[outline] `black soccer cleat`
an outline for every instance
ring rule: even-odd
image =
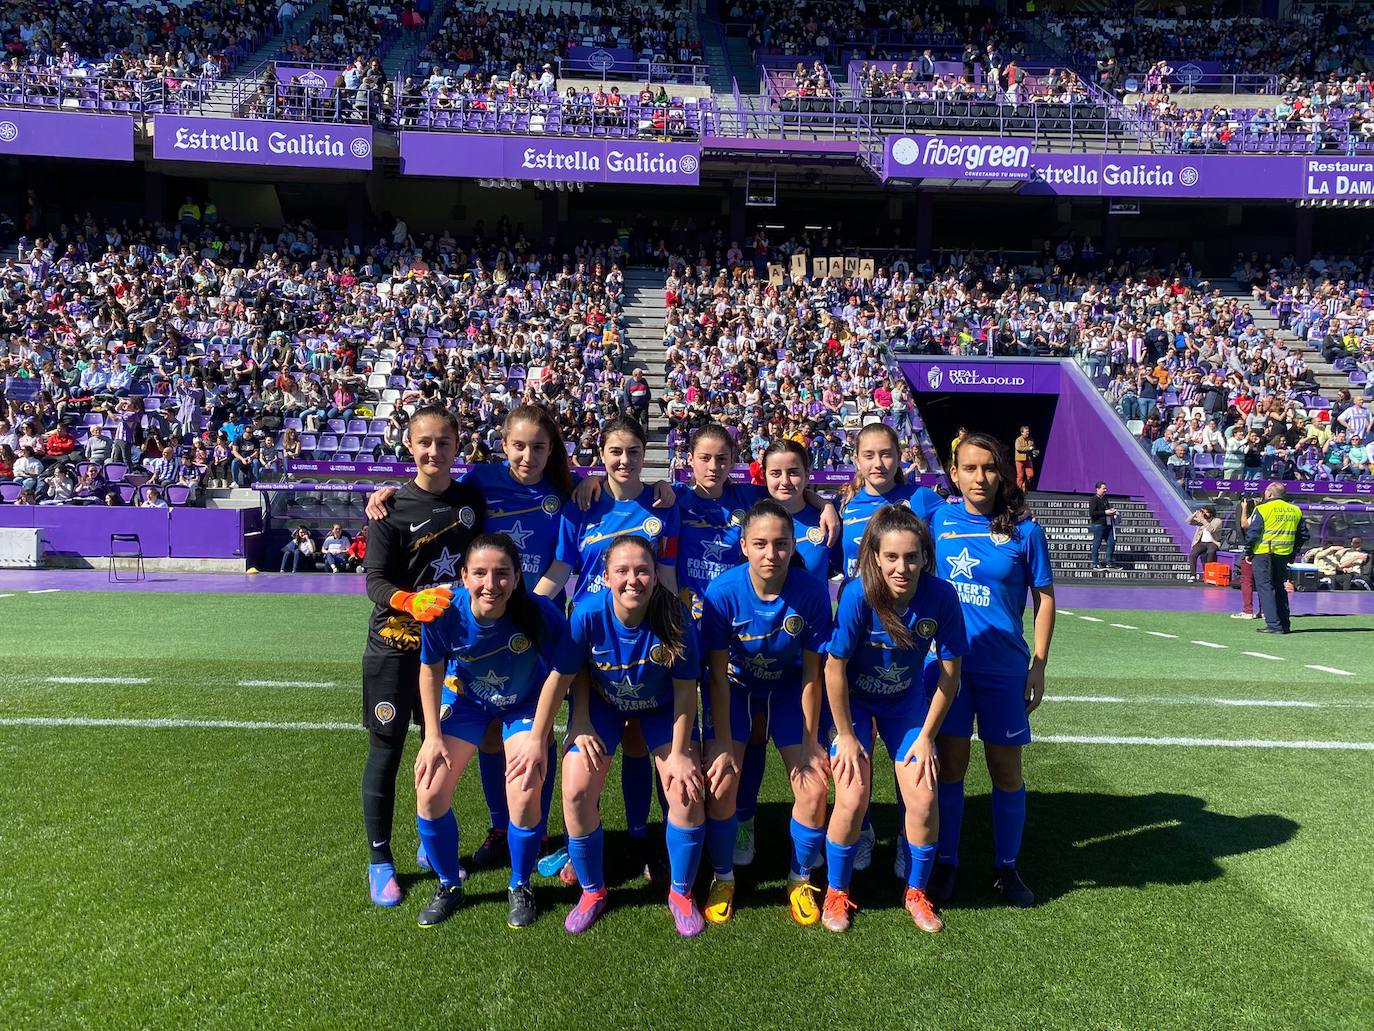
[[[534,923],[537,913],[536,904],[532,890],[527,884],[522,884],[508,890],[508,926],[517,929],[529,927]]]
[[[994,872],[993,888],[1002,895],[1004,903],[1017,908],[1029,908],[1035,905],[1035,897],[1020,877],[1015,867],[998,867]]]
[[[931,872],[926,889],[927,896],[938,905],[943,905],[952,899],[956,891],[958,866],[948,863],[936,862]]]
[[[508,862],[507,829],[492,827],[488,831],[484,839],[472,855],[470,865],[473,870],[484,870],[504,865]]]
[[[423,907],[417,920],[420,927],[430,927],[438,925],[453,916],[462,905],[464,894],[461,883],[445,884],[441,882],[436,888],[431,900]]]

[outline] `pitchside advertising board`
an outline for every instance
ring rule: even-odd
[[[905,135],[885,138],[884,180],[932,179],[1016,181],[1022,195],[1147,197],[1181,199],[1333,199],[1374,197],[1374,159],[1350,157],[1088,154],[1051,153],[1033,150],[1028,139],[983,136]]]
[[[72,158],[132,161],[134,154],[134,134],[133,119],[126,115],[97,115],[55,111],[32,111],[0,109],[0,155],[52,156]]]
[[[702,151],[699,143],[483,135],[402,131],[399,136],[402,174],[427,176],[675,186],[698,186]]]
[[[228,119],[159,115],[154,120],[154,158],[168,160],[367,171],[372,168],[373,140],[371,127],[366,125],[328,124],[247,119]]]
[[[962,361],[955,359],[912,360],[903,358],[899,363],[901,370],[916,391],[922,393],[1013,393],[1058,394],[1060,389],[1060,370],[1057,363],[1040,363],[990,360],[986,359]]]

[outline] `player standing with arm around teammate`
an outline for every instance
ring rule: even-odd
[[[1026,790],[1022,775],[1022,748],[1031,741],[1029,716],[1041,703],[1055,618],[1055,600],[1047,542],[1042,528],[1028,517],[1003,444],[988,435],[974,432],[959,443],[954,454],[953,478],[963,503],[943,506],[931,521],[938,571],[958,592],[971,650],[962,667],[962,685],[937,739],[940,762],[939,802],[941,825],[936,868],[931,877],[930,895],[942,903],[954,894],[964,801],[964,778],[970,758],[970,740],[975,719],[992,783],[992,811],[995,853],[994,884],[1008,903],[1022,908],[1032,905],[1035,897],[1020,878],[1016,867],[1026,815]],[[1034,642],[1028,647],[1023,630],[1023,614],[1029,589],[1033,604]]]
[[[934,551],[925,522],[907,509],[890,506],[879,510],[869,521],[859,549],[859,580],[849,582],[842,591],[825,667],[827,693],[837,730],[830,754],[837,795],[825,842],[829,884],[821,921],[828,931],[843,932],[850,927],[849,909],[856,908],[848,892],[863,817],[871,802],[873,723],[895,764],[897,786],[905,803],[905,836],[909,853],[905,906],[920,930],[937,933],[944,926],[924,893],[938,838],[936,735],[958,688],[961,658],[968,652],[962,615],[955,589],[933,575]],[[941,672],[933,697],[923,690],[921,664],[933,644]]]
[[[704,915],[713,923],[725,923],[733,916],[734,876],[736,765],[741,761],[751,729],[751,715],[761,707],[788,772],[794,799],[791,824],[792,854],[787,891],[793,919],[805,927],[820,918],[809,876],[823,845],[830,763],[819,739],[821,711],[821,656],[832,629],[828,587],[796,562],[793,519],[775,500],[758,501],[744,516],[740,546],[748,564],[730,569],[707,587],[703,604],[702,646],[708,658],[710,688],[706,708],[707,850],[714,874]]]
[[[459,830],[451,805],[459,779],[495,719],[499,723],[507,755],[534,756],[533,768],[505,781],[510,819],[506,838],[512,870],[508,888],[508,924],[515,929],[531,925],[536,913],[530,882],[546,820],[541,799],[547,753],[545,738],[531,737],[537,705],[547,679],[553,678],[551,659],[566,623],[554,603],[530,593],[521,574],[521,555],[506,534],[482,533],[470,544],[462,568],[462,586],[455,592],[452,604],[440,617],[422,626],[420,689],[426,735],[415,763],[418,830],[430,862],[441,882],[419,916],[420,926],[429,927],[450,918],[463,900],[459,871]]]
[[[372,901],[381,906],[397,906],[402,898],[391,849],[396,781],[410,721],[422,717],[418,690],[422,625],[440,616],[453,600],[448,584],[455,579],[468,544],[481,530],[486,509],[479,493],[454,482],[451,473],[459,432],[457,421],[444,407],[421,407],[409,420],[405,441],[416,463],[415,477],[398,491],[385,518],[369,522],[365,564],[367,595],[374,603],[363,661],[363,721],[369,732],[369,748],[362,779],[362,811],[371,851],[368,874]]]

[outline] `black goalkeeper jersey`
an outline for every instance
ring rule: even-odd
[[[388,600],[398,590],[411,592],[440,584],[457,584],[465,549],[484,527],[486,505],[477,489],[454,482],[443,493],[431,494],[410,481],[400,488],[392,500],[387,518],[370,521],[365,560],[367,595],[375,603],[369,624],[367,651],[371,653],[419,652],[421,625],[408,614],[391,608]]]

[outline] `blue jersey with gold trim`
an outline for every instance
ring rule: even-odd
[[[824,652],[831,630],[831,608],[827,585],[797,566],[790,568],[779,596],[771,601],[762,601],[755,589],[747,566],[739,566],[724,573],[706,590],[701,628],[703,652],[726,650],[729,655],[728,675],[732,687],[762,693],[778,690],[800,690],[803,651]]]
[[[479,490],[487,504],[485,527],[486,532],[503,533],[512,539],[521,555],[523,579],[527,588],[532,591],[554,560],[576,565],[575,526],[569,522],[564,511],[567,499],[545,480],[533,485],[520,484],[512,475],[508,463],[496,465],[477,465],[468,470],[460,481]]]
[[[728,570],[743,562],[740,544],[743,517],[750,507],[766,494],[761,487],[746,484],[727,483],[720,499],[704,498],[687,485],[674,485],[680,522],[677,570],[680,595],[692,610],[694,618],[700,618],[702,596],[711,583]]]
[[[617,502],[605,488],[596,502],[584,513],[571,501],[564,508],[566,516],[574,521],[578,581],[572,599],[574,607],[582,598],[602,592],[605,554],[616,537],[627,534],[643,537],[655,546],[659,563],[666,566],[676,566],[679,532],[679,513],[676,507],[661,509],[653,508],[654,490],[646,485],[637,497]]]
[[[856,495],[847,501],[841,510],[843,530],[836,549],[836,560],[847,580],[856,577],[859,544],[871,518],[878,510],[887,505],[900,505],[909,508],[926,522],[944,503],[943,499],[931,489],[915,483],[894,484],[887,493],[880,495],[871,492],[868,486],[861,488]]]
[[[962,610],[955,590],[950,584],[932,575],[922,573],[914,594],[900,618],[915,638],[915,648],[898,649],[865,599],[861,581],[851,580],[842,590],[835,619],[835,627],[827,649],[830,655],[847,661],[847,681],[850,692],[859,696],[888,697],[903,694],[920,684],[926,656],[933,642],[938,658],[950,660],[963,657],[968,651]]]

